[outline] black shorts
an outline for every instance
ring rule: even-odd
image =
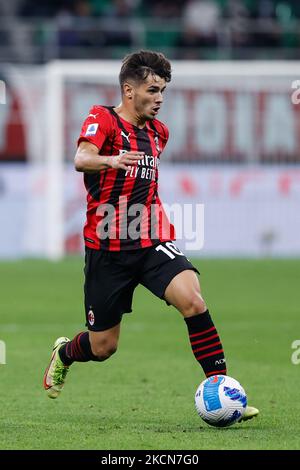
[[[85,298],[86,326],[92,331],[103,331],[119,324],[124,313],[130,313],[132,309],[132,301],[133,293],[138,284],[142,284],[154,294],[163,299],[165,291],[171,280],[179,273],[188,269],[198,271],[178,248],[171,242],[162,242],[157,245],[145,249],[116,252],[111,252],[103,250],[97,250],[86,247],[85,266],[85,284],[84,288]]]

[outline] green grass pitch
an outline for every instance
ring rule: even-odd
[[[1,449],[184,449],[299,449],[300,420],[300,365],[293,365],[291,361],[293,340],[300,339],[299,317],[300,301],[300,260],[195,260],[201,274],[202,291],[220,333],[226,353],[229,374],[239,380],[247,391],[249,403],[259,408],[262,414],[257,419],[225,429],[216,429],[208,426],[197,416],[194,406],[194,392],[204,376],[191,352],[185,325],[179,313],[141,287],[137,289],[134,300],[134,313],[124,316],[118,353],[104,363],[73,364],[64,391],[58,400],[49,400],[42,389],[42,375],[49,360],[52,344],[57,336],[66,335],[70,337],[84,328],[82,284],[83,280],[83,260],[71,258],[57,264],[41,261],[1,262],[0,267],[1,294],[0,339],[6,343],[7,365],[0,365],[1,405],[0,419]]]

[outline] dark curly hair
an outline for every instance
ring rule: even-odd
[[[171,81],[171,65],[168,59],[161,53],[152,51],[142,50],[141,51],[126,55],[122,62],[122,66],[120,72],[119,79],[121,90],[126,80],[130,79],[138,83],[143,81],[147,78],[149,74],[157,75],[169,82]]]

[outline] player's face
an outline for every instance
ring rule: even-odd
[[[133,104],[135,113],[140,119],[147,120],[151,120],[155,118],[159,111],[163,101],[163,93],[166,87],[166,83],[165,79],[157,75],[149,74],[145,81],[133,87],[132,94]]]

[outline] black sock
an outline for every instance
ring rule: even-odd
[[[79,362],[96,361],[100,360],[92,352],[90,343],[89,338],[89,332],[81,332],[75,336],[72,340],[68,342],[59,349],[59,356],[62,361],[66,366],[70,366],[74,361]]]
[[[207,377],[217,374],[227,374],[226,365],[223,348],[219,336],[211,318],[208,310],[205,312],[185,319],[188,329],[191,346],[195,357],[202,367],[204,372]]]

